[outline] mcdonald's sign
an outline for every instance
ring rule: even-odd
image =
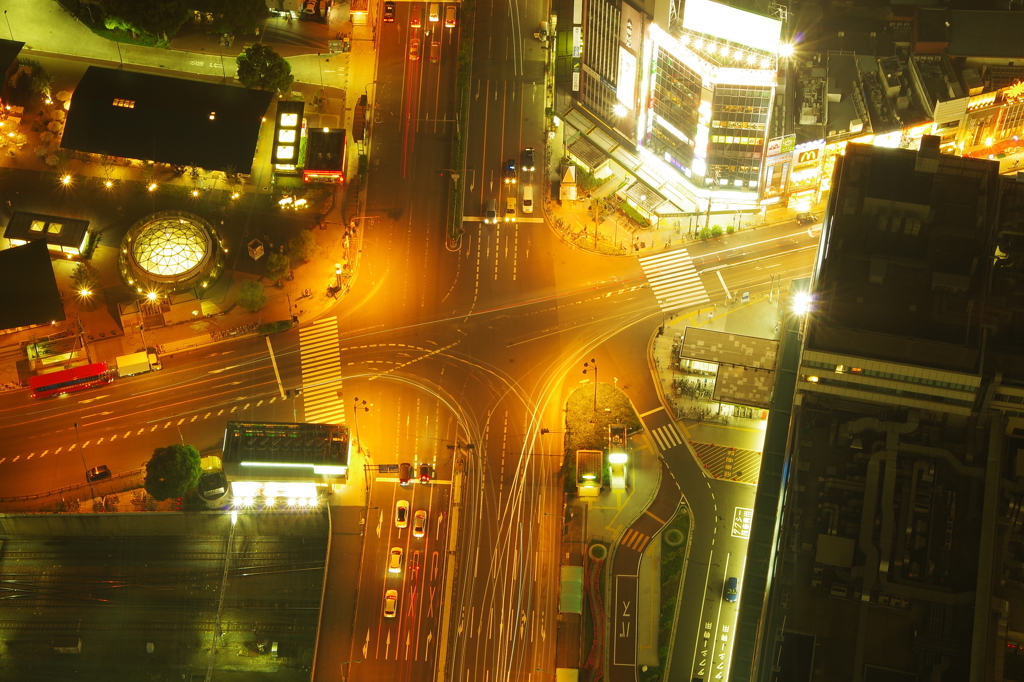
[[[821,148],[816,148],[812,149],[804,150],[796,153],[795,165],[811,164],[817,162],[821,152]]]

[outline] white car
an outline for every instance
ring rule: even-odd
[[[398,592],[394,588],[386,591],[384,602],[384,618],[394,618],[397,613]]]
[[[398,528],[405,528],[408,526],[409,514],[409,502],[405,500],[399,500],[396,505],[395,516],[395,526]]]
[[[424,537],[427,521],[427,512],[424,510],[419,510],[415,512],[413,519],[413,526],[412,533],[414,537],[419,538]]]
[[[388,572],[393,573],[397,573],[401,572],[403,559],[403,549],[400,547],[393,547],[390,552],[388,568]]]

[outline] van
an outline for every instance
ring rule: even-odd
[[[429,9],[428,20],[431,22],[438,22],[440,19],[440,3],[432,3],[429,5]]]
[[[524,214],[529,214],[533,212],[533,190],[532,185],[523,185],[522,210]]]

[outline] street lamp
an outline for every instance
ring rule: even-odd
[[[589,370],[593,372],[594,396],[594,411],[596,414],[597,406],[597,392],[598,370],[596,359],[592,358],[589,362],[584,362],[584,367],[583,374],[587,374]]]
[[[450,176],[453,182],[458,182],[460,175],[458,172],[452,169],[440,169],[438,172],[439,176],[446,172],[450,173]]]

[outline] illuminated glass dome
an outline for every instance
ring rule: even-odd
[[[180,292],[195,286],[206,288],[216,280],[224,269],[224,250],[214,228],[200,217],[189,213],[174,211],[164,211],[147,216],[133,225],[122,242],[119,265],[122,276],[127,284],[139,293],[155,293],[161,295]]]

